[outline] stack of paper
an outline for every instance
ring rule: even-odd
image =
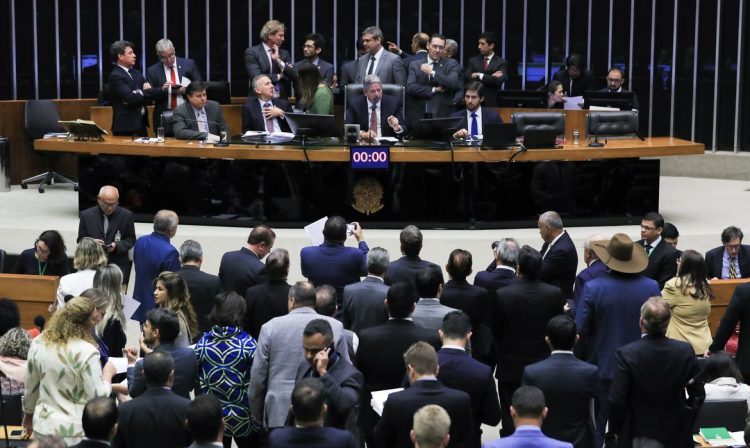
[[[384,404],[390,394],[402,391],[404,388],[397,388],[393,389],[377,391],[373,391],[370,396],[372,396],[370,404],[373,410],[380,416],[382,416]]]
[[[722,427],[718,428],[700,428],[700,434],[710,446],[739,446],[745,446],[744,441],[739,442],[730,434],[726,428]]]

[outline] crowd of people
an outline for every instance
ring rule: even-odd
[[[678,230],[653,211],[642,218],[639,241],[622,234],[588,236],[581,249],[586,268],[577,273],[578,252],[558,213],[550,210],[539,216],[540,250],[507,238],[492,242],[493,260],[468,283],[473,267],[472,253],[458,248],[449,254],[444,273],[439,264],[420,258],[424,237],[417,226],[407,225],[400,233],[400,258],[392,257],[385,248],[368,246],[361,226],[334,215],[325,221],[322,244],[303,248],[300,255],[303,280],[289,284],[289,252],[276,246],[276,232],[264,225],[253,227],[243,248],[223,254],[217,276],[202,271],[203,250],[198,241],[186,240],[178,249],[171,245],[180,218],[167,209],[155,214],[153,233],[136,238],[131,213],[118,206],[118,189],[104,185],[96,206],[82,212],[73,274],[67,265],[64,242],[58,231],[46,231],[18,260],[15,272],[30,275],[61,274],[59,294],[50,300],[52,316],[41,332],[19,329],[19,310],[11,300],[0,300],[0,364],[4,389],[23,394],[23,428],[41,446],[54,446],[55,437],[72,446],[189,446],[356,447],[479,447],[483,441],[481,425],[500,425],[500,439],[484,443],[486,447],[546,446],[555,447],[647,446],[684,447],[691,443],[692,424],[704,400],[750,400],[748,339],[750,284],[739,285],[713,339],[707,322],[714,294],[710,280],[750,278],[742,230],[731,225],[721,233],[722,245],[703,254],[693,250],[677,250]],[[124,247],[134,250],[136,311],[131,318],[143,324],[139,347],[126,347],[123,291],[131,263],[118,257]],[[723,350],[741,321],[736,359]],[[126,358],[127,369],[118,374],[111,358]]]

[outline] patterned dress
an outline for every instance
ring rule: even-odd
[[[214,326],[205,333],[194,347],[199,366],[199,382],[201,393],[214,395],[221,401],[226,425],[225,436],[244,437],[257,430],[251,420],[248,397],[248,390],[252,361],[256,348],[256,340],[239,327],[225,326]]]

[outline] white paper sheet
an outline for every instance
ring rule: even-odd
[[[140,303],[128,295],[123,295],[123,311],[125,315],[126,319],[131,319],[133,315],[136,311],[140,305]]]
[[[109,360],[117,370],[116,374],[124,373],[128,372],[127,371],[128,363],[127,358],[123,357],[115,357],[109,356]]]
[[[384,404],[390,394],[402,391],[404,388],[397,388],[391,389],[371,392],[372,397],[370,404],[373,410],[380,416],[382,416]]]
[[[316,246],[321,244],[324,242],[323,231],[324,225],[328,217],[326,216],[304,227],[305,232],[312,245]]]
[[[582,96],[579,96],[575,97],[566,97],[563,104],[564,104],[564,109],[567,110],[580,110],[581,108],[580,104],[583,103],[583,98]]]

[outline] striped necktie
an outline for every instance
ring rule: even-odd
[[[729,260],[729,277],[730,279],[734,279],[738,278],[736,266],[736,257],[730,257]]]

